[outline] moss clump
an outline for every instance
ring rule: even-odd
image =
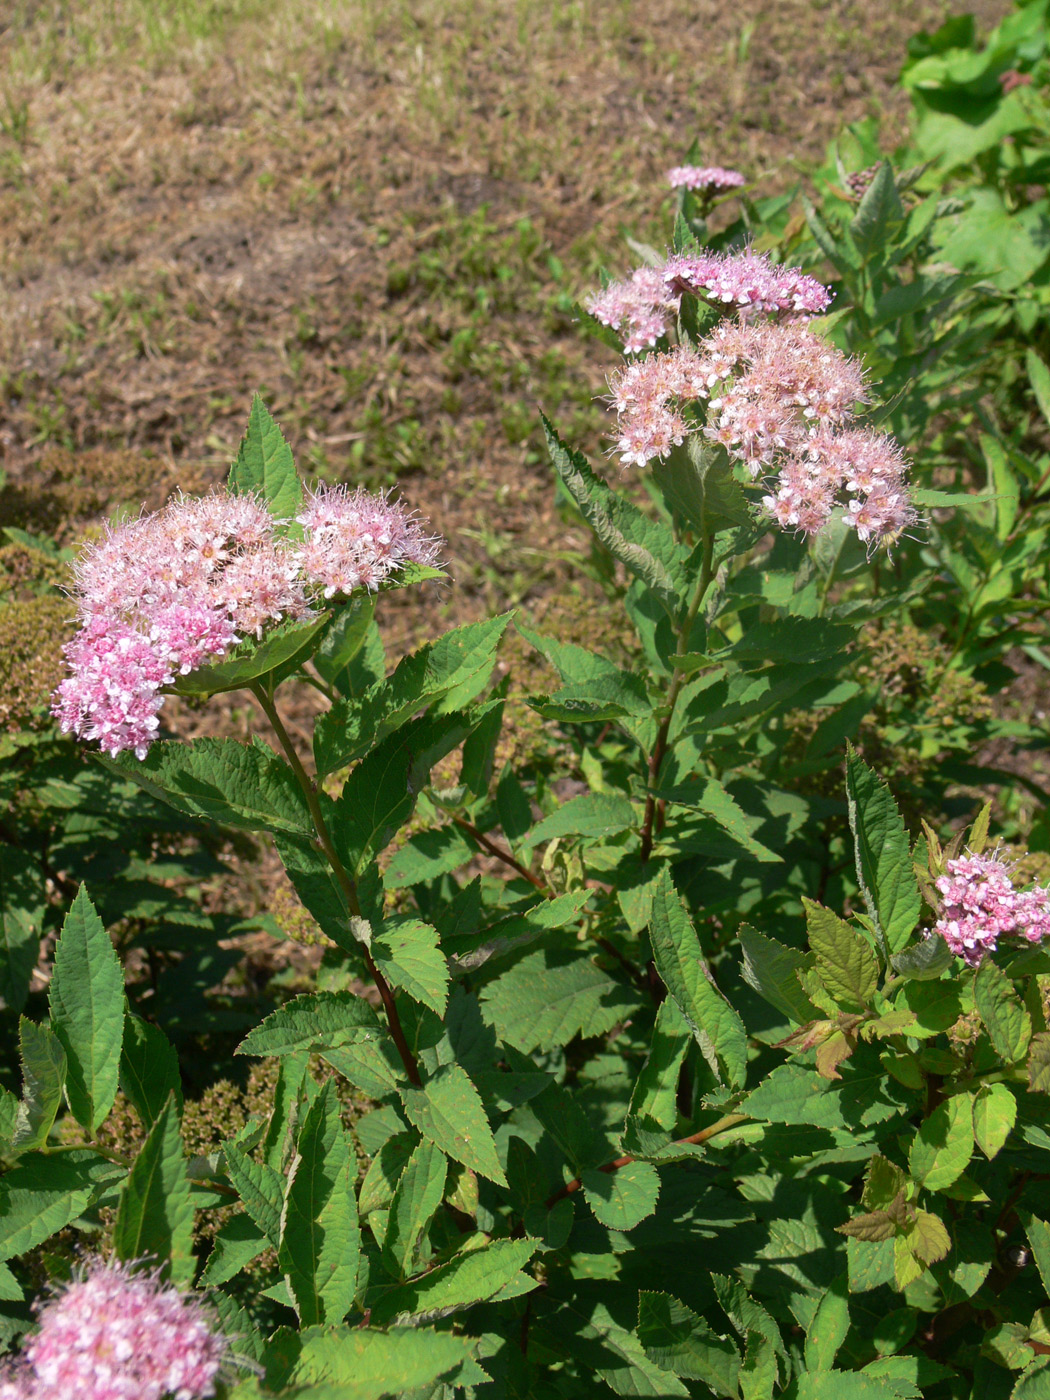
[[[74,611],[70,601],[57,595],[45,595],[0,605],[0,730],[36,729],[47,725],[50,698],[65,673],[62,645],[69,635],[69,623]]]

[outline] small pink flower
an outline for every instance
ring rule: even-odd
[[[678,254],[671,257],[663,269],[665,283],[672,292],[688,292],[706,301],[734,308],[743,320],[761,314],[775,315],[785,319],[803,319],[823,313],[831,303],[831,293],[818,280],[796,269],[773,264],[768,257],[749,251],[739,253]]]
[[[137,1271],[129,1264],[107,1264],[97,1260],[38,1311],[38,1329],[26,1342],[21,1360],[4,1383],[12,1387],[4,1400],[35,1400],[45,1396],[94,1400],[201,1400],[214,1395],[219,1372],[230,1350],[197,1299],[161,1282],[155,1273]]]
[[[941,916],[932,930],[942,936],[952,951],[972,965],[978,965],[986,953],[994,951],[1003,936],[1019,936],[1033,943],[1050,939],[1050,890],[1040,887],[1027,891],[1015,890],[1008,864],[992,856],[968,856],[947,860],[946,872],[934,881],[943,901]]]
[[[742,187],[746,182],[745,176],[739,172],[719,167],[700,167],[689,165],[673,167],[668,173],[668,181],[672,188],[685,188],[713,194],[727,192],[732,189]]]
[[[441,540],[426,533],[418,517],[398,502],[390,502],[385,495],[373,495],[362,489],[350,490],[346,486],[321,487],[308,494],[306,509],[297,519],[304,526],[305,540],[294,556],[306,580],[323,585],[325,598],[349,593],[358,586],[375,591],[385,579],[409,562],[434,566],[439,559]]]
[[[597,320],[613,329],[623,338],[625,353],[635,353],[656,345],[657,341],[668,333],[672,319],[679,310],[680,295],[669,291],[660,268],[644,267],[636,270],[625,282],[614,282],[585,299],[585,307]]]

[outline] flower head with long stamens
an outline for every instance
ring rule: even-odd
[[[994,855],[970,855],[947,860],[945,873],[936,878],[935,885],[943,902],[940,916],[933,930],[944,938],[952,952],[974,966],[996,949],[1001,937],[1018,936],[1032,943],[1050,940],[1050,890],[1040,887],[1027,891],[1019,891],[1014,887],[1009,865]]]
[[[742,187],[746,182],[745,176],[739,172],[721,167],[700,167],[692,165],[683,165],[672,168],[668,173],[668,182],[672,188],[683,188],[708,194],[715,195]]]

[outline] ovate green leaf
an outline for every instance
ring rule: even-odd
[[[118,1257],[126,1261],[151,1260],[170,1269],[170,1276],[175,1283],[187,1283],[195,1272],[192,1248],[193,1211],[175,1102],[172,1096],[158,1116],[121,1190],[114,1229],[114,1247]]]
[[[816,956],[818,974],[823,985],[836,1001],[854,1009],[864,1008],[869,1002],[878,982],[878,962],[874,952],[864,936],[829,910],[803,897],[810,947]]]
[[[247,428],[229,475],[229,488],[232,494],[257,494],[269,507],[277,519],[292,521],[302,508],[302,487],[296,471],[292,452],[279,427],[257,393],[253,399]]]
[[[969,1095],[959,1092],[938,1105],[920,1127],[909,1151],[909,1171],[915,1181],[933,1192],[951,1185],[964,1171],[973,1153],[974,1143],[973,1108]]]
[[[1005,1144],[1016,1120],[1017,1112],[1017,1100],[1009,1088],[1002,1082],[982,1086],[973,1100],[974,1135],[978,1147],[990,1159],[997,1155]]]
[[[124,974],[111,941],[82,885],[67,915],[57,944],[49,998],[52,1026],[67,1056],[66,1092],[76,1120],[93,1132],[108,1115],[117,1091],[124,1018]]]
[[[459,1064],[443,1067],[422,1089],[404,1085],[400,1091],[406,1115],[411,1123],[446,1155],[504,1187],[508,1183],[498,1157],[495,1142],[480,1096],[465,1070]]]
[[[974,981],[974,994],[975,1004],[995,1049],[1010,1064],[1024,1057],[1032,1035],[1031,1017],[1022,1004],[1010,980],[990,958],[985,958],[978,969]]]

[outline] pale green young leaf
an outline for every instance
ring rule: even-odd
[[[176,1051],[160,1028],[128,1013],[126,1017],[119,1072],[119,1086],[138,1114],[147,1132],[159,1116],[170,1095],[174,1095],[177,1108],[181,1109],[183,1099],[178,1058]]]
[[[400,1396],[456,1375],[477,1345],[476,1338],[422,1328],[399,1328],[388,1331],[357,1327],[317,1328],[306,1331],[291,1378],[297,1386],[311,1385],[303,1400],[382,1400],[386,1397]]]
[[[741,1358],[736,1346],[730,1338],[720,1335],[683,1303],[667,1293],[641,1291],[639,1295],[637,1334],[648,1358],[661,1368],[686,1378],[701,1381],[717,1396],[736,1397]]]
[[[1010,980],[990,958],[984,958],[974,978],[974,998],[976,1007],[996,1051],[1008,1063],[1013,1064],[1024,1056],[1032,1037],[1032,1024],[1030,1015],[1023,1005]]]
[[[114,1248],[118,1258],[128,1261],[151,1260],[166,1269],[174,1283],[185,1284],[192,1278],[195,1265],[193,1254],[193,1209],[175,1101],[171,1096],[158,1116],[134,1162],[120,1193],[114,1227]]]
[[[291,448],[260,397],[257,393],[253,398],[248,425],[229,475],[229,488],[232,494],[251,494],[259,496],[278,520],[292,521],[301,512],[303,499],[302,486],[297,474]]]
[[[65,1052],[55,1032],[47,1024],[38,1025],[21,1016],[19,1023],[19,1042],[22,1077],[22,1097],[17,1106],[13,1127],[12,1144],[18,1151],[27,1151],[40,1147],[46,1142],[62,1100],[67,1070]]]
[[[917,923],[921,909],[921,900],[904,823],[886,784],[859,758],[852,746],[847,746],[847,789],[850,825],[854,838],[858,878],[869,914],[880,931],[890,954],[901,952]]]
[[[302,1327],[341,1320],[351,1308],[356,1294],[361,1252],[354,1183],[356,1167],[342,1123],[333,1080],[329,1079],[308,1109],[299,1130],[281,1212],[278,1263],[296,1305]]]
[[[432,1142],[424,1140],[416,1146],[401,1174],[391,1200],[387,1227],[383,1243],[383,1259],[394,1277],[402,1280],[415,1271],[415,1251],[422,1236],[442,1201],[447,1175],[447,1158]]]
[[[853,1009],[860,1009],[868,1005],[878,983],[879,966],[875,953],[864,936],[828,909],[803,897],[810,948],[816,956],[816,967],[821,983],[836,1001]]]
[[[740,1087],[745,1083],[747,1068],[747,1035],[740,1017],[710,979],[696,933],[665,866],[654,887],[652,919],[650,927],[653,955],[662,979],[677,1003],[712,1069],[734,1087]]]
[[[598,1223],[609,1229],[625,1232],[629,1231],[654,1212],[659,1194],[660,1180],[657,1168],[649,1162],[633,1161],[614,1172],[591,1170],[583,1172],[582,1179],[584,1195]]]
[[[92,1133],[108,1115],[117,1091],[124,1018],[124,973],[111,941],[82,884],[66,918],[56,947],[49,999],[52,1026],[66,1054],[66,1092],[70,1107],[78,1121]]]
[[[1017,1115],[1017,1100],[1009,1087],[1001,1082],[982,1086],[973,1100],[974,1135],[978,1148],[990,1159],[995,1157],[1005,1144],[1015,1123]]]
[[[508,1185],[498,1157],[495,1140],[478,1092],[464,1069],[458,1065],[444,1066],[422,1089],[402,1085],[400,1092],[406,1115],[423,1136],[448,1156],[500,1185]]]
[[[530,1291],[537,1286],[536,1280],[521,1272],[537,1249],[538,1241],[527,1238],[497,1240],[478,1248],[463,1251],[447,1263],[415,1280],[377,1296],[372,1305],[372,1321],[384,1324],[416,1318],[427,1320],[442,1318],[495,1295],[514,1296]]]
[[[951,1096],[936,1107],[920,1126],[909,1150],[909,1171],[913,1179],[928,1190],[937,1191],[953,1184],[966,1168],[974,1151],[973,1103],[967,1094],[960,1093]]]
[[[0,976],[0,997],[11,1013],[20,1013],[28,996],[30,980],[39,956],[43,917],[47,903],[44,881],[36,861],[29,852],[5,843],[0,849]]]
[[[743,957],[742,975],[745,981],[767,1001],[789,1019],[801,1025],[819,1015],[818,1011],[806,995],[797,975],[813,965],[813,956],[783,945],[744,923],[738,933]]]
[[[157,741],[142,760],[124,753],[117,759],[100,759],[105,765],[184,814],[247,830],[266,830],[310,837],[313,830],[308,808],[290,767],[260,740],[245,745],[233,739],[198,739],[188,743],[180,741]]]
[[[438,1017],[443,1017],[447,1006],[450,977],[447,961],[439,946],[439,935],[433,927],[419,919],[404,918],[385,920],[371,946],[372,957],[388,982],[404,991],[416,1001],[430,1008]]]
[[[363,1040],[374,1040],[380,1037],[380,1024],[374,1008],[362,997],[350,991],[305,993],[289,1001],[265,1018],[236,1048],[235,1055],[282,1056],[303,1052],[321,1052]]]

